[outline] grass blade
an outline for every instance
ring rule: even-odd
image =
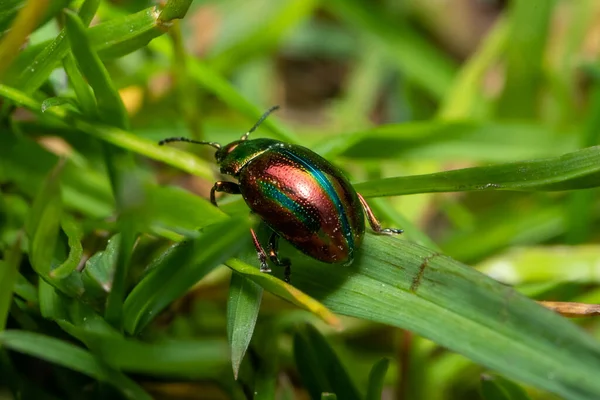
[[[19,48],[23,45],[27,37],[34,29],[42,18],[51,0],[28,0],[25,6],[19,12],[10,29],[5,35],[0,37],[0,60],[3,60],[0,64],[0,80],[4,73],[10,65],[19,52]]]
[[[110,383],[121,391],[127,399],[150,400],[151,398],[145,391],[132,380],[124,375],[103,365],[89,352],[72,344],[54,338],[31,332],[11,330],[0,332],[0,344],[9,349],[33,356],[79,372],[96,379]]]
[[[485,400],[530,400],[530,398],[525,391],[525,390],[515,383],[497,375],[486,375],[481,376],[481,393],[484,399]]]
[[[441,192],[505,190],[530,191],[557,191],[583,189],[600,186],[600,145],[552,158],[503,164],[486,167],[475,167],[424,175],[390,178],[371,181],[355,185],[356,190],[369,197],[389,196],[407,194]]]
[[[374,364],[369,375],[369,378],[367,390],[366,400],[379,400],[382,398],[382,394],[384,383],[385,376],[387,372],[389,365],[389,359],[383,358]]]
[[[506,54],[507,64],[506,68],[505,87],[499,105],[499,113],[503,116],[515,118],[525,118],[534,116],[535,111],[538,104],[537,100],[539,87],[543,75],[542,64],[551,16],[555,3],[550,1],[537,4],[527,0],[516,0],[511,3],[509,14],[510,33]]]
[[[231,277],[227,307],[227,328],[229,344],[231,352],[231,361],[235,379],[237,379],[239,368],[251,340],[259,313],[263,290],[259,285],[234,271]]]
[[[69,113],[62,109],[50,108],[43,115],[47,117],[51,117],[60,123],[77,129],[114,145],[169,164],[186,172],[209,179],[213,179],[214,175],[208,163],[189,153],[167,146],[159,146],[154,142],[139,137],[122,129],[90,122],[78,116]],[[0,96],[11,100],[42,116],[40,103],[25,94],[13,88],[0,84]]]
[[[68,52],[68,44],[65,39],[65,32],[64,30],[51,42],[43,45],[42,49],[28,65],[24,66],[20,71],[22,71],[16,80],[15,87],[19,88],[26,93],[31,94],[37,90],[49,76],[52,71]],[[79,15],[86,26],[90,23],[100,3],[100,0],[85,0],[79,11]]]
[[[367,234],[358,258],[350,269],[323,265],[307,259],[296,260],[293,279],[296,286],[338,313],[391,325],[410,330],[504,375],[572,399],[588,399],[600,396],[600,383],[595,377],[600,371],[600,348],[594,339],[567,320],[540,306],[506,286],[495,281],[467,266],[418,245],[400,239]],[[423,317],[428,315],[437,315],[434,319]],[[498,345],[489,346],[491,340]]]
[[[62,264],[51,271],[50,276],[59,279],[65,278],[75,271],[78,266],[83,254],[83,250],[81,242],[83,234],[79,226],[73,218],[68,217],[63,219],[61,224],[63,232],[67,235],[68,240],[69,252],[68,257]]]
[[[296,287],[286,283],[270,274],[260,272],[257,268],[236,259],[230,259],[225,264],[234,270],[255,282],[270,292],[296,305],[313,313],[327,323],[335,327],[339,328],[341,324],[338,318],[330,311],[320,303],[314,299],[297,289]]]
[[[19,274],[18,270],[20,265],[22,255],[20,250],[21,240],[17,239],[12,247],[5,254],[5,259],[0,261],[0,332],[2,332],[5,328],[17,280]]]
[[[298,370],[304,384],[312,398],[319,398],[322,392],[330,392],[334,393],[343,399],[354,400],[362,399],[359,393],[342,364],[333,350],[324,338],[315,328],[310,325],[305,325],[296,332],[294,336],[294,356]]]
[[[96,52],[91,48],[84,23],[81,20],[76,14],[70,11],[65,11],[66,23],[66,32],[72,52],[77,62],[79,68],[94,91],[99,113],[103,121],[111,125],[119,127],[123,129],[127,129],[129,124],[128,117],[125,107],[118,92],[114,87],[111,79],[107,71]]]
[[[211,226],[197,239],[176,245],[169,250],[152,266],[150,271],[132,291],[127,298],[124,305],[124,327],[128,332],[133,334],[138,332],[152,320],[165,307],[171,302],[182,295],[200,279],[214,268],[236,252],[244,243],[243,238],[248,235],[249,225],[245,219],[230,219]]]
[[[387,51],[400,70],[434,96],[440,98],[450,89],[455,67],[451,61],[415,32],[406,24],[400,24],[384,15],[383,11],[378,9],[376,3],[362,0],[335,0],[327,3],[327,7],[334,15],[338,15],[350,25],[362,28],[363,32],[373,36]]]
[[[338,156],[350,157],[360,159],[373,159],[380,160],[384,158],[411,160],[433,159],[438,160],[466,160],[496,162],[509,162],[532,158],[559,155],[564,152],[577,149],[577,144],[573,137],[552,131],[537,124],[465,120],[461,121],[418,121],[385,125],[364,131],[329,138],[312,149],[327,158]]]
[[[62,215],[62,205],[60,189],[60,181],[61,173],[65,164],[64,160],[61,160],[50,173],[35,199],[29,218],[27,225],[27,230],[30,241],[29,257],[34,270],[40,275],[44,277],[48,277],[52,268],[52,262],[58,237]]]

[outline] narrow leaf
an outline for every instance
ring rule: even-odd
[[[16,80],[15,87],[18,87],[26,93],[31,94],[37,90],[49,76],[56,66],[68,52],[68,44],[65,37],[64,29],[54,40],[41,46],[42,49],[28,65],[24,65],[19,70],[20,74]],[[100,3],[100,0],[85,0],[79,11],[79,15],[86,26],[90,23]]]
[[[5,328],[12,300],[16,282],[19,275],[18,271],[20,264],[22,255],[20,250],[21,244],[21,240],[17,239],[12,247],[5,254],[5,259],[0,261],[0,333]]]
[[[389,359],[383,358],[374,364],[369,375],[369,378],[367,390],[366,400],[381,400],[384,383],[385,376],[389,366]]]
[[[98,380],[108,382],[121,391],[126,398],[134,400],[150,400],[151,398],[138,384],[126,376],[101,364],[94,356],[87,351],[70,343],[39,334],[25,331],[9,330],[0,333],[0,344],[6,348],[36,357],[82,373]]]
[[[234,271],[231,277],[227,307],[227,324],[228,338],[231,351],[231,360],[235,379],[237,379],[239,368],[243,358],[250,343],[259,312],[263,289],[258,285],[252,281]]]
[[[341,323],[338,317],[320,303],[295,287],[269,274],[261,272],[256,268],[237,259],[230,259],[225,264],[234,270],[255,282],[270,292],[296,305],[313,313],[327,323],[337,328],[341,327]]]
[[[214,268],[236,252],[244,243],[243,238],[248,235],[249,223],[243,219],[230,219],[206,228],[199,238],[176,245],[162,255],[150,268],[150,272],[139,282],[126,299],[124,306],[124,327],[131,334],[137,333],[153,319],[171,302],[182,295],[199,280]]]
[[[72,52],[77,62],[78,66],[94,91],[100,116],[102,120],[110,124],[126,130],[129,124],[127,112],[118,92],[114,87],[111,79],[107,71],[99,57],[90,45],[85,26],[79,17],[74,13],[70,11],[65,11],[66,23],[66,31]]]
[[[50,276],[60,279],[65,278],[76,270],[83,255],[83,250],[81,242],[83,235],[83,233],[75,220],[70,217],[63,218],[61,225],[64,232],[67,235],[69,250],[68,258],[60,265],[51,271]]]
[[[319,300],[338,313],[391,325],[412,331],[493,370],[497,371],[508,377],[552,392],[564,397],[580,400],[600,397],[600,382],[595,378],[600,371],[600,346],[591,336],[569,321],[544,308],[505,285],[499,283],[467,266],[440,254],[404,240],[367,234],[357,259],[350,268],[322,265],[311,260],[297,259],[294,265],[294,285]]]
[[[37,195],[31,210],[27,226],[27,229],[30,240],[30,248],[29,255],[31,263],[33,267],[39,275],[48,276],[50,272],[60,227],[60,221],[62,217],[62,205],[60,189],[60,177],[65,163],[62,159],[49,174],[46,180]]]
[[[213,172],[208,163],[189,153],[167,146],[158,146],[156,142],[141,138],[134,134],[114,127],[92,123],[77,116],[69,113],[62,109],[52,108],[43,113],[47,117],[53,117],[60,123],[74,128],[122,148],[166,163],[192,174],[210,179],[214,178]],[[36,100],[13,88],[0,84],[0,96],[12,100],[36,113],[41,114],[41,105]]]
[[[306,325],[299,329],[294,336],[294,356],[298,370],[304,383],[312,398],[319,398],[321,393],[326,392],[336,393],[340,398],[351,400],[361,398],[357,390],[337,356],[325,339],[315,328],[310,325]]]
[[[557,191],[582,189],[600,186],[600,145],[584,149],[557,157],[544,159],[503,164],[486,167],[475,167],[424,175],[390,178],[371,181],[355,185],[356,190],[369,197],[376,197],[420,193],[470,191],[508,190],[527,191]]]
[[[530,398],[525,391],[525,390],[515,383],[498,375],[492,375],[484,374],[481,378],[481,392],[484,400],[530,400]]]

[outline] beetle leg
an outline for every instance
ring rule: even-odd
[[[285,267],[284,274],[284,280],[286,283],[290,283],[291,271],[291,263],[288,258],[284,258],[280,259],[278,255],[278,248],[279,236],[277,233],[273,232],[270,237],[269,242],[269,257],[274,264],[280,267]]]
[[[375,216],[366,201],[360,193],[357,193],[358,197],[367,216],[367,218],[371,227],[376,233],[385,234],[400,234],[404,231],[400,229],[390,228],[382,228],[380,223]]]
[[[268,266],[267,261],[267,255],[260,243],[254,230],[254,229],[251,228],[250,230],[255,248],[256,248],[258,258],[261,265],[260,266],[260,271],[266,273],[271,272],[271,270]]]
[[[223,181],[219,181],[214,184],[211,190],[210,195],[210,200],[213,205],[217,206],[215,195],[215,192],[224,192],[230,194],[241,194],[240,189],[238,184],[231,182]]]

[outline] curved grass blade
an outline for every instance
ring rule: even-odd
[[[499,162],[510,162],[539,157],[555,156],[578,148],[574,136],[552,131],[538,124],[529,123],[475,121],[419,121],[385,125],[366,130],[329,138],[312,149],[327,158],[341,156],[362,159],[380,159],[385,158],[411,160],[433,159],[438,160],[465,160]]]
[[[538,92],[542,83],[544,54],[546,49],[550,24],[555,4],[551,2],[545,2],[538,4],[524,0],[518,0],[510,3],[509,20],[509,35],[507,47],[505,51],[506,73],[506,83],[498,105],[498,113],[504,117],[519,118],[529,118],[535,115],[537,104]]]
[[[595,146],[551,158],[502,164],[492,166],[467,168],[431,174],[383,179],[356,184],[355,188],[365,196],[374,197],[421,193],[471,191],[505,190],[526,191],[557,191],[583,189],[600,186],[600,146]]]
[[[50,0],[28,0],[23,8],[19,11],[10,28],[5,35],[0,36],[0,60],[3,60],[0,64],[0,79],[2,78],[6,70],[11,64],[19,52],[19,48],[24,44],[26,39],[42,19],[50,3]]]
[[[238,111],[253,122],[257,120],[263,115],[264,111],[256,106],[239,93],[230,82],[206,64],[194,57],[188,56],[186,60],[189,76],[204,88],[208,92],[213,94],[230,107]],[[300,143],[299,138],[277,120],[276,116],[271,116],[261,124],[261,129],[266,128],[279,138],[287,142],[294,143]],[[169,58],[173,58],[172,47],[168,41],[163,38],[158,38],[150,43],[149,47],[159,53],[163,54]]]
[[[233,369],[234,377],[237,380],[239,368],[251,340],[259,313],[263,290],[262,287],[233,270],[231,277],[227,307],[227,325],[228,339],[231,352],[231,361]]]
[[[22,71],[16,80],[14,86],[29,94],[36,91],[50,75],[52,71],[68,52],[68,44],[65,38],[65,30],[62,30],[60,34],[51,42],[43,44],[43,48],[28,65],[24,65],[20,71]],[[85,0],[79,11],[79,15],[86,26],[90,23],[100,3],[100,0]]]
[[[462,119],[471,118],[478,115],[479,109],[483,100],[482,89],[484,76],[493,63],[497,62],[508,43],[509,31],[509,25],[507,19],[500,19],[495,22],[494,26],[486,36],[484,40],[475,53],[470,58],[464,66],[462,66],[448,92],[444,98],[437,114],[440,119]]]
[[[54,338],[39,334],[25,331],[9,330],[0,333],[0,344],[9,349],[48,361],[79,372],[96,379],[107,382],[121,391],[126,398],[134,400],[151,400],[150,396],[136,383],[125,375],[102,364],[88,351],[74,345]]]
[[[53,269],[50,273],[51,277],[60,279],[65,278],[75,271],[78,266],[83,254],[83,250],[81,242],[83,234],[79,226],[72,217],[67,217],[62,219],[61,226],[63,231],[66,235],[68,239],[69,252],[68,257],[61,265]]]
[[[173,340],[161,341],[154,343],[146,343],[131,339],[125,339],[115,335],[102,335],[89,330],[85,331],[79,331],[78,336],[82,337],[88,347],[92,350],[93,354],[112,367],[121,371],[160,376],[188,378],[192,379],[217,377],[226,370],[228,362],[228,353],[227,344],[224,340],[214,339],[205,339],[201,341],[186,340],[188,341]]]
[[[385,376],[387,372],[389,365],[389,359],[383,358],[374,364],[369,375],[369,378],[367,390],[366,400],[378,400],[382,399],[382,394],[384,383]]]
[[[368,234],[353,265],[349,268],[324,265],[305,258],[295,259],[294,284],[338,313],[391,325],[410,330],[508,377],[550,391],[567,398],[580,400],[600,397],[600,383],[596,377],[600,370],[600,347],[594,339],[569,321],[542,307],[508,287],[499,283],[469,267],[418,245],[399,239]]]
[[[292,303],[313,313],[329,324],[337,328],[341,326],[340,320],[330,311],[320,303],[293,286],[269,274],[261,272],[256,268],[237,259],[230,259],[224,264],[232,269],[255,282],[270,292]]]
[[[11,100],[29,109],[34,112],[47,117],[51,117],[60,123],[65,124],[119,147],[126,149],[166,163],[192,174],[209,179],[213,179],[214,175],[208,163],[189,153],[167,146],[159,146],[155,143],[118,128],[90,122],[63,109],[54,108],[48,109],[45,113],[41,114],[41,106],[39,102],[22,92],[4,85],[0,84],[0,96]]]
[[[304,384],[313,399],[319,398],[322,392],[327,392],[336,393],[341,399],[356,400],[362,399],[353,382],[337,356],[325,339],[312,325],[307,324],[297,330],[294,336],[294,356],[299,373]]]
[[[27,222],[27,230],[30,241],[29,257],[34,270],[40,275],[44,277],[48,277],[52,268],[52,262],[58,237],[60,226],[60,222],[62,215],[62,204],[60,188],[60,177],[66,161],[61,160],[50,173],[36,197]]]
[[[426,41],[405,23],[399,23],[383,13],[375,3],[358,0],[334,0],[325,4],[331,13],[338,16],[350,25],[359,27],[363,33],[373,36],[388,53],[401,71],[435,97],[440,98],[445,94],[450,87],[455,68],[452,61]]]
[[[12,247],[5,254],[5,259],[0,261],[0,332],[4,330],[12,301],[13,295],[19,274],[18,270],[20,265],[22,255],[20,250],[21,242],[20,238],[18,238]]]
[[[600,263],[600,246],[593,244],[576,246],[537,246],[514,248],[504,253],[488,258],[477,266],[479,270],[504,283],[514,285],[537,282],[565,282],[598,283],[600,279],[597,268]]]
[[[250,225],[246,219],[233,218],[206,228],[199,238],[175,245],[161,256],[151,268],[150,272],[139,282],[126,299],[124,306],[124,327],[128,333],[135,334],[142,329],[165,307],[171,302],[182,295],[199,280],[215,267],[237,252],[244,242],[243,238],[247,236]]]
[[[498,375],[490,375],[484,374],[481,378],[481,393],[484,399],[485,400],[530,400],[530,398],[525,391],[525,390],[515,383]]]
[[[118,234],[109,239],[105,250],[97,252],[86,261],[84,270],[82,272],[82,280],[88,296],[100,304],[103,304],[112,287],[114,271],[117,259],[117,255],[121,241],[120,234]]]
[[[78,16],[74,12],[66,11],[65,16],[67,37],[73,54],[81,71],[94,91],[100,117],[105,122],[111,125],[119,127],[123,129],[127,129],[129,125],[127,112],[118,91],[114,87],[111,79],[107,71],[96,52],[91,48],[86,29],[84,24]]]

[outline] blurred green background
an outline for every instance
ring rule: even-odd
[[[400,399],[405,400],[600,399],[600,328],[593,303],[600,303],[600,149],[600,12],[600,3],[594,0],[403,0],[234,0],[216,1],[0,0],[0,399],[123,399]],[[316,263],[284,244],[281,251],[293,259],[292,287],[282,283],[278,268],[270,275],[260,274],[248,230],[253,223],[240,196],[221,196],[219,211],[207,201],[210,189],[219,176],[211,148],[181,144],[159,147],[157,141],[174,135],[228,144],[246,132],[270,105],[282,107],[253,134],[307,146],[341,167],[386,225],[406,229],[402,239],[368,235],[358,260],[351,269]],[[528,299],[585,303],[586,318],[567,321]]]

